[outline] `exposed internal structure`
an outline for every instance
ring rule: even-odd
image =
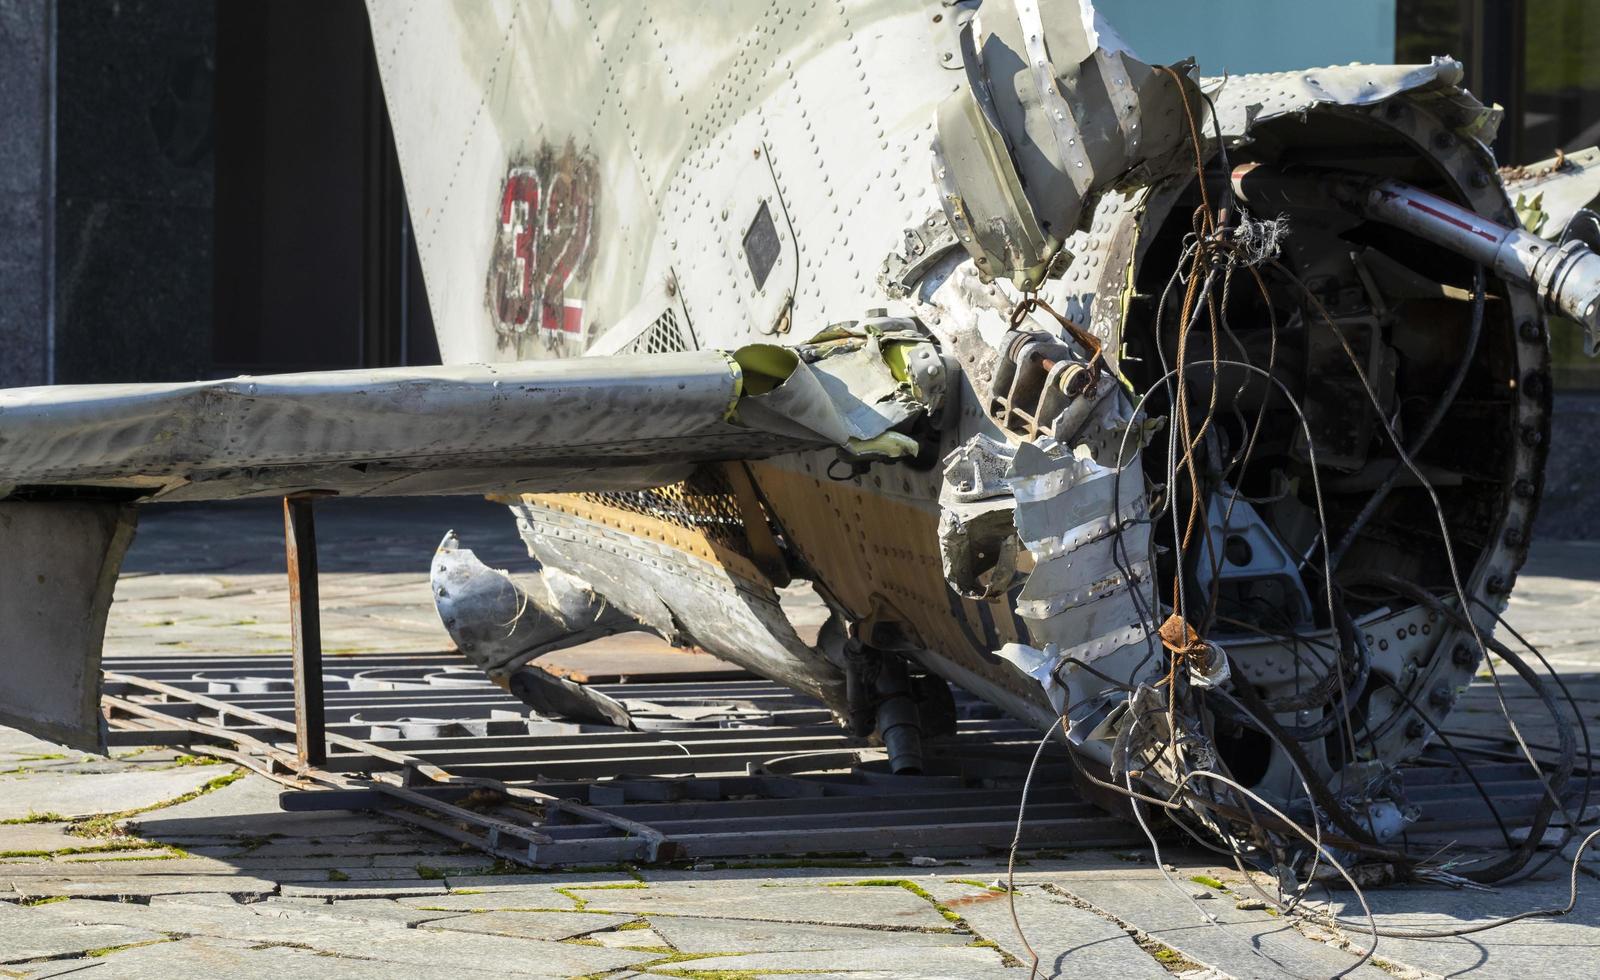
[[[1139,60],[1084,1],[964,0],[938,8],[862,11],[866,24],[803,16],[752,33],[734,21],[707,25],[734,71],[679,82],[670,59],[638,62],[625,83],[605,58],[567,58],[561,87],[520,83],[575,45],[631,39],[633,8],[521,30],[490,7],[421,5],[403,17],[374,5],[375,40],[404,159],[436,312],[463,331],[441,349],[532,357],[579,348],[594,356],[148,385],[9,390],[0,394],[0,535],[31,560],[0,569],[0,618],[21,623],[0,718],[96,748],[100,633],[138,504],[267,496],[490,493],[510,507],[532,561],[514,575],[486,567],[451,534],[432,560],[435,604],[459,652],[539,717],[621,729],[637,724],[627,704],[538,669],[544,653],[629,629],[696,646],[821,703],[852,736],[874,741],[890,774],[919,775],[938,763],[928,744],[955,726],[956,687],[1065,746],[1097,802],[1148,827],[1157,815],[1301,884],[1309,869],[1371,858],[1402,874],[1439,874],[1402,850],[1412,808],[1400,766],[1446,738],[1445,715],[1492,652],[1560,715],[1551,694],[1493,631],[1529,545],[1550,429],[1548,321],[1565,315],[1600,339],[1600,255],[1561,218],[1523,231],[1489,146],[1499,115],[1463,91],[1461,65],[1355,66],[1217,79]],[[1576,735],[1564,721],[1527,842],[1451,872],[1485,882],[1523,869],[1548,823],[1569,804]],[[502,62],[471,39],[505,38],[507,77],[422,85],[407,69],[432,57],[459,36],[468,61]],[[805,581],[827,610],[825,623],[798,624],[782,590]],[[569,168],[529,166],[529,139],[559,132]],[[817,102],[868,77],[819,143]],[[853,39],[868,30],[918,57],[861,59]],[[451,145],[432,131],[458,116],[485,127]],[[790,762],[793,771],[841,766],[831,753]],[[1560,160],[1537,179],[1578,180]]]
[[[1076,69],[1048,71],[1035,53],[1038,101],[1004,68],[969,70],[973,98],[1011,153],[985,169],[949,145],[971,135],[945,126],[934,169],[947,191],[945,209],[984,277],[1011,277],[1009,331],[988,345],[998,364],[965,363],[998,434],[973,427],[946,465],[944,540],[954,587],[1011,592],[1032,638],[1000,652],[1041,685],[1082,762],[1081,776],[1105,804],[1162,813],[1270,866],[1289,868],[1368,856],[1416,872],[1397,841],[1414,814],[1398,767],[1441,739],[1443,719],[1490,649],[1527,671],[1491,634],[1523,556],[1540,489],[1549,412],[1546,310],[1592,322],[1594,281],[1566,301],[1588,259],[1520,231],[1480,137],[1494,117],[1458,89],[1450,64],[1359,80],[1353,69],[1190,84],[1178,68],[1147,71],[1138,94],[1148,108],[1165,82],[1182,88],[1183,119],[1118,112],[1124,140],[1146,122],[1144,157],[1110,162],[1144,177],[1105,193],[1077,236],[1014,251],[1010,232],[986,239],[975,230],[1043,227],[1051,170],[1037,161],[1055,127],[1063,174],[1074,175],[1071,146],[1118,141],[1091,118],[1062,134],[1046,90],[1126,57],[1099,49]],[[1534,829],[1560,809],[1575,745],[1570,729]],[[1488,881],[1523,867],[1532,844],[1465,872]],[[974,312],[948,280],[935,288],[932,304],[972,320]],[[1155,146],[1161,126],[1182,134],[1183,154]],[[1030,44],[1029,3],[1016,4]]]

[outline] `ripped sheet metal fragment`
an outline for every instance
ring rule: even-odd
[[[1070,660],[1088,664],[1145,641],[1149,633],[1135,593],[1149,578],[1147,507],[1143,474],[1137,463],[1118,469],[1100,465],[1087,454],[1064,454],[1060,444],[1022,442],[1013,447],[979,435],[948,456],[941,519],[941,543],[947,579],[965,595],[982,586],[988,594],[1000,594],[1016,579],[1005,550],[1006,540],[1025,548],[1033,563],[1016,595],[1016,610],[1027,626],[1031,644],[1008,644],[996,653],[1039,682],[1058,712],[1067,709],[1066,688],[1056,671]],[[991,558],[988,582],[979,582],[977,556]],[[1001,465],[1005,468],[1001,482],[995,478]]]
[[[1036,647],[1052,646],[1066,656],[1089,662],[1143,639],[1146,633],[1133,590],[1148,578],[1148,528],[1142,471],[1135,464],[1116,470],[1079,455],[1052,456],[1032,442],[1019,445],[1009,482],[1014,493],[1017,534],[1036,562],[1016,602]]]
[[[1023,288],[1036,287],[1052,269],[1061,246],[1104,190],[1180,150],[1188,134],[1179,85],[1190,87],[1189,99],[1198,105],[1191,61],[1166,70],[1141,62],[1086,4],[1011,0],[989,0],[962,29],[961,45],[968,84],[940,105],[934,167],[945,214],[984,277],[1004,276]]]
[[[1593,211],[1600,203],[1600,148],[1590,148],[1522,167],[1503,169],[1501,173],[1506,187],[1526,230],[1549,240],[1558,240],[1583,210]],[[1585,227],[1574,229],[1592,243],[1600,240],[1600,220],[1584,216]]]
[[[1450,110],[1439,115],[1455,120],[1454,131],[1465,138],[1491,142],[1504,114],[1502,110],[1485,106],[1460,88],[1465,72],[1461,63],[1449,58],[1436,57],[1428,65],[1353,65],[1203,79],[1200,86],[1213,99],[1216,124],[1225,140],[1236,143],[1263,122],[1288,116],[1300,116],[1320,106],[1363,106],[1379,104],[1402,94],[1421,104],[1444,103]],[[1209,126],[1203,136],[1211,136]]]
[[[542,655],[616,633],[639,629],[641,625],[607,603],[584,582],[555,568],[541,568],[518,583],[509,573],[485,566],[471,550],[462,548],[454,531],[447,534],[436,552],[430,580],[438,614],[458,649],[493,681],[543,716],[631,728],[629,713],[620,702],[596,690],[546,672],[531,663]]]
[[[939,412],[949,383],[947,367],[934,345],[913,321],[888,318],[865,325],[848,324],[832,327],[797,348],[751,344],[733,354],[745,373],[745,394],[737,406],[737,418],[758,428],[824,440],[849,452],[886,458],[915,454],[919,446],[901,430],[918,417]]]

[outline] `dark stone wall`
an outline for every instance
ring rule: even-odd
[[[207,375],[211,365],[214,162],[215,3],[211,0],[122,0],[118,3],[60,2],[57,15],[56,324],[56,381],[64,382],[189,380]]]
[[[368,153],[368,25],[362,4],[348,0],[274,0],[270,3],[219,3],[218,8],[218,99],[216,213],[218,230],[215,359],[219,364],[274,371],[355,368],[367,363],[362,346],[363,294],[367,209],[365,189],[373,174]]]
[[[0,0],[0,387],[41,384],[47,380],[47,346],[49,261],[48,226],[50,210],[48,123],[51,81],[48,58],[48,5],[45,0]]]

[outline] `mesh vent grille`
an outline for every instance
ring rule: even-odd
[[[669,307],[654,321],[650,327],[622,349],[619,353],[662,353],[684,351],[690,348],[680,327],[675,312]]]
[[[574,495],[589,502],[649,517],[704,534],[710,541],[746,557],[751,556],[744,524],[736,498],[729,483],[718,468],[701,467],[682,483],[640,491],[589,493]]]

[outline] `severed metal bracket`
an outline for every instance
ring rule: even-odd
[[[738,507],[753,561],[775,588],[781,588],[789,584],[792,579],[785,554],[773,531],[764,506],[746,463],[738,460],[720,464],[721,470],[732,490]]]
[[[957,232],[944,212],[940,210],[930,214],[921,224],[905,229],[902,251],[890,253],[883,262],[878,280],[890,298],[901,299],[908,297],[933,266],[948,253],[961,245]]]

